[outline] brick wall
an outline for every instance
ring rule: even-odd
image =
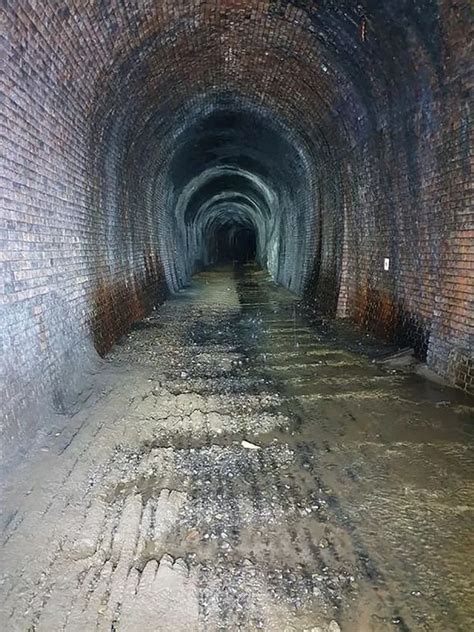
[[[472,89],[472,53],[466,43],[471,41],[467,8],[455,3],[444,7],[441,16],[444,43],[439,68],[431,66],[426,49],[418,46],[417,64],[408,94],[397,94],[379,115],[379,127],[376,132],[358,140],[343,157],[345,174],[343,187],[345,219],[343,268],[339,312],[388,339],[414,348],[418,357],[427,361],[428,366],[467,391],[473,392],[472,367],[474,339],[474,214],[472,176],[472,128],[466,99]],[[389,270],[384,270],[384,259],[389,258]]]
[[[307,298],[329,313],[347,316],[389,338],[413,345],[430,366],[463,388],[472,389],[472,297],[473,293],[472,130],[468,112],[472,57],[468,0],[305,1],[267,0],[164,0],[40,3],[29,0],[6,0],[0,11],[3,36],[1,196],[3,384],[3,438],[23,441],[34,434],[44,406],[60,409],[85,368],[108,349],[129,325],[162,299],[166,284],[176,288],[193,267],[183,251],[182,228],[174,212],[177,196],[172,167],[173,155],[185,145],[186,128],[221,106],[256,113],[280,130],[297,159],[277,155],[280,164],[290,164],[283,179],[271,168],[265,180],[282,199],[277,218],[280,257],[274,270],[278,278],[298,290],[305,283]],[[390,270],[383,271],[383,258],[390,258]],[[264,127],[256,124],[256,137]]]

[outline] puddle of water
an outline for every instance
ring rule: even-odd
[[[167,545],[179,556],[195,555],[198,560],[219,570],[221,555],[234,564],[246,557],[261,565],[286,565],[289,572],[302,573],[288,584],[288,591],[305,590],[304,573],[323,574],[324,563],[334,576],[323,580],[323,587],[334,585],[326,597],[338,607],[343,630],[459,630],[474,629],[474,586],[472,581],[474,482],[472,400],[459,391],[430,382],[418,375],[373,364],[372,359],[393,349],[345,324],[307,315],[297,299],[251,266],[207,271],[194,277],[191,287],[171,301],[197,310],[183,344],[195,345],[200,364],[169,390],[182,393],[189,376],[193,381],[191,392],[227,392],[232,397],[243,393],[268,391],[282,396],[272,412],[287,421],[271,430],[259,432],[258,424],[248,432],[225,432],[219,437],[195,434],[162,435],[147,449],[172,447],[179,452],[186,475],[191,477],[191,496],[202,503],[189,513],[198,522],[210,516],[207,528],[211,539]],[[258,467],[243,454],[233,461],[243,438],[257,444],[264,455],[277,455],[280,448],[291,450],[292,458],[269,469],[265,456]],[[236,498],[248,499],[253,519],[264,523],[266,532],[256,534],[254,526],[246,526],[243,508],[236,505]],[[357,575],[358,591],[353,595],[338,586],[337,572]],[[221,539],[211,518],[219,505],[224,516],[217,524],[233,534],[224,552]],[[229,455],[227,462],[203,465],[202,458],[207,449]],[[140,491],[151,496],[158,482],[152,478],[140,481]],[[229,363],[217,371],[214,354],[228,354]],[[272,520],[272,512],[281,511],[285,527]],[[257,405],[248,414],[258,415],[261,406]],[[320,540],[328,541],[327,550],[318,546]],[[226,487],[215,486],[224,479]]]
[[[299,439],[298,452],[314,455],[307,468],[330,487],[344,518],[382,580],[382,585],[392,596],[400,613],[392,622],[400,626],[405,619],[410,629],[474,630],[474,589],[472,560],[474,555],[474,427],[471,400],[461,392],[428,381],[417,375],[385,370],[370,363],[370,357],[384,351],[384,347],[356,340],[347,326],[321,329],[310,324],[292,296],[269,283],[259,285],[248,283],[244,274],[237,285],[246,320],[252,323],[252,313],[257,313],[262,334],[256,343],[254,351],[265,357],[265,368],[291,400],[286,412],[297,416],[300,421],[296,436],[286,437],[291,446]],[[324,363],[340,356],[341,364]]]

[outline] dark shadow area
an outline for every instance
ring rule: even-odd
[[[207,241],[207,245],[209,260],[214,264],[219,264],[233,262],[242,264],[255,261],[257,249],[257,237],[254,228],[245,224],[237,223],[233,221],[229,221],[216,227],[209,236]]]

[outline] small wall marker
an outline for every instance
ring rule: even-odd
[[[390,266],[390,259],[386,257],[384,259],[384,270],[387,271],[389,270]]]

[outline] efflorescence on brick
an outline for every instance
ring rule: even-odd
[[[472,391],[474,225],[472,197],[472,127],[469,108],[472,85],[471,4],[466,0],[383,0],[159,0],[44,3],[6,0],[0,16],[4,33],[2,200],[1,225],[4,310],[2,333],[7,381],[2,397],[7,415],[5,437],[29,434],[40,402],[61,402],[71,382],[93,358],[92,346],[103,355],[130,325],[162,300],[166,292],[184,284],[195,266],[209,258],[209,240],[224,223],[224,207],[232,208],[239,225],[257,230],[257,257],[280,282],[299,293],[317,310],[348,318],[390,340],[412,345],[429,366],[463,389]]]

